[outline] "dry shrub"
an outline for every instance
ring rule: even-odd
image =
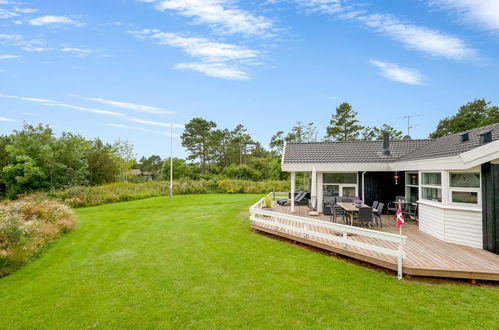
[[[62,233],[69,231],[75,226],[75,219],[74,214],[70,207],[55,200],[43,199],[42,200],[39,195],[35,196],[24,197],[18,200],[0,203],[0,277],[8,274],[21,266],[32,258],[46,245],[52,241]]]

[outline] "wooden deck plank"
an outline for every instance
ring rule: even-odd
[[[403,271],[406,275],[490,280],[499,281],[499,255],[483,250],[442,241],[423,232],[419,231],[417,223],[408,221],[404,226],[404,235],[408,237],[405,249],[406,255]],[[276,230],[273,224],[253,224],[252,228],[314,246],[392,270],[397,270],[397,261],[395,257],[353,246],[349,246],[345,249],[340,243],[323,238],[302,238],[299,233],[291,230],[283,229]],[[331,221],[331,217],[326,215],[312,216],[308,214],[310,210],[307,206],[295,206],[295,213],[290,213],[290,207],[273,204],[274,212],[289,214],[326,221]],[[396,248],[397,243],[357,235],[353,235],[350,239],[391,249]],[[383,216],[383,228],[376,227],[372,229],[397,235],[400,231],[396,228],[393,216]],[[270,217],[273,222],[297,226],[299,224],[291,220],[285,220],[275,217]],[[311,229],[323,233],[330,234],[326,228],[311,225]]]

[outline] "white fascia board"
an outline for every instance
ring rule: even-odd
[[[286,147],[287,141],[284,141],[284,144],[282,152],[281,161],[281,165],[285,164],[284,163],[284,159],[286,150]]]
[[[464,164],[468,167],[472,167],[495,160],[499,158],[499,141],[494,141],[479,147],[463,153],[460,156]]]
[[[391,171],[390,167],[390,163],[287,163],[282,165],[282,171],[289,172],[307,172],[312,171],[314,167],[318,172],[349,172],[372,171]]]
[[[427,170],[458,170],[467,168],[459,156],[455,156],[449,157],[430,159],[414,160],[415,161],[399,162],[391,163],[390,166],[393,171],[404,171]]]

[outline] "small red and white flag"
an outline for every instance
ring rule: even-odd
[[[399,200],[398,207],[396,221],[396,227],[398,228],[402,227],[400,226],[405,223],[405,221],[401,208],[401,203]]]

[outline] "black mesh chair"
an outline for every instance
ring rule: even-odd
[[[387,208],[387,214],[390,215],[390,212],[393,211],[395,215],[398,209],[398,202],[401,201],[405,200],[405,196],[396,196],[396,198],[394,202],[392,202],[388,203]]]
[[[384,203],[378,203],[377,209],[374,213],[375,218],[381,227],[382,227],[382,214],[384,206]]]
[[[358,217],[357,215],[356,221],[361,224],[366,224],[370,227],[372,226],[373,220],[373,211],[371,207],[361,207],[360,209],[359,207]]]
[[[343,221],[346,225],[347,221],[347,214],[344,209],[337,205],[332,205],[332,214],[331,218],[332,222],[337,222],[338,218],[343,218]]]
[[[405,219],[408,219],[416,221],[417,220],[417,214],[418,204],[416,203],[411,203],[407,205],[408,206],[404,209],[403,214]]]

